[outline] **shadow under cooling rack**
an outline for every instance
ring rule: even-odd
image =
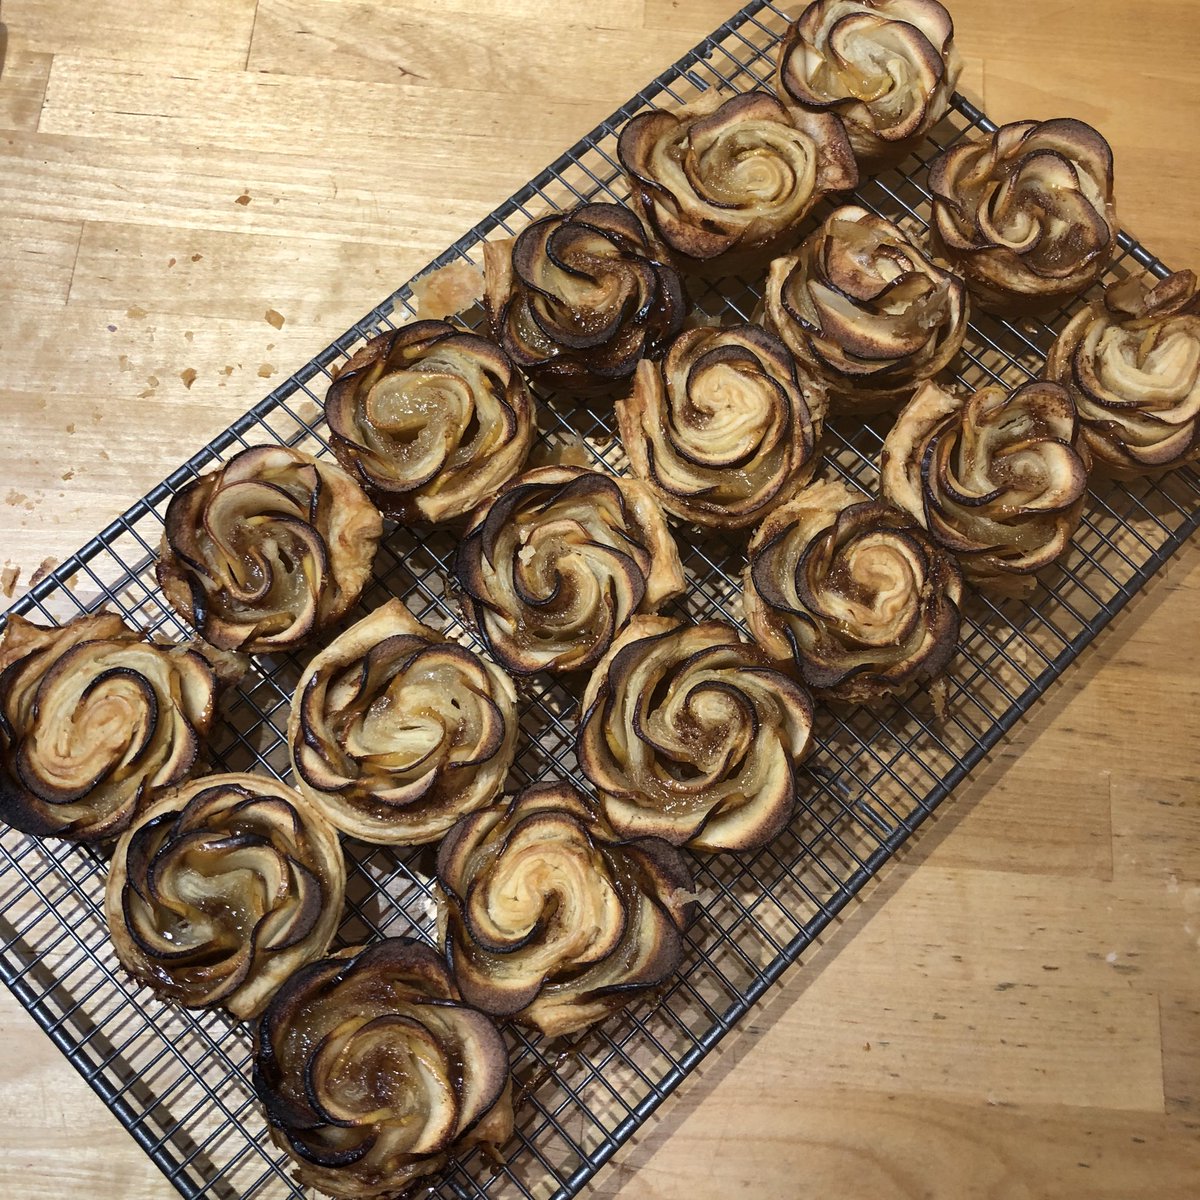
[[[1043,575],[1029,603],[968,597],[960,651],[951,669],[944,712],[937,718],[924,695],[873,710],[823,711],[798,813],[786,833],[760,853],[696,861],[701,907],[682,972],[659,996],[613,1017],[565,1050],[514,1029],[508,1033],[521,1103],[516,1136],[496,1163],[476,1151],[457,1163],[434,1188],[441,1197],[565,1197],[574,1194],[717,1043],[1200,523],[1200,479],[1187,469],[1155,482],[1098,485],[1068,557]],[[9,831],[0,838],[0,974],[41,1026],[183,1195],[224,1200],[302,1196],[270,1140],[250,1089],[248,1032],[220,1013],[194,1014],[162,1004],[123,977],[109,945],[101,905],[106,863],[97,851],[34,841]],[[336,368],[366,336],[415,315],[406,284],[30,592],[11,611],[57,621],[106,605],[149,631],[181,638],[188,634],[156,592],[152,566],[166,502],[180,484],[247,445],[272,440],[325,454],[320,400]],[[684,103],[711,86],[743,91],[768,82],[785,16],[769,3],[749,4],[430,265],[480,261],[484,241],[515,234],[531,217],[587,199],[626,197],[615,160],[616,130],[644,106]],[[392,933],[433,933],[429,854],[347,843],[348,893],[341,945]],[[304,664],[292,655],[261,659],[226,702],[212,751],[213,768],[289,775],[285,739],[289,700]],[[469,644],[472,640],[445,594],[452,536],[389,527],[360,613],[398,595],[420,619]],[[577,693],[544,677],[525,690],[514,786],[553,776],[579,780],[573,749]],[[978,316],[955,368],[960,384],[1021,384],[1036,375],[1066,313],[1018,327]],[[930,209],[923,181],[929,158],[965,133],[994,126],[958,96],[951,113],[917,155],[859,188],[857,200],[920,234]],[[737,620],[745,540],[689,530],[683,541],[689,588],[674,610],[682,615]],[[540,394],[540,423],[548,444],[579,443],[600,466],[625,469],[610,409]],[[825,455],[827,467],[866,492],[874,489],[885,424],[832,422]],[[761,296],[756,279],[728,279],[697,285],[694,303],[709,314],[749,320]],[[1123,234],[1108,280],[1141,271],[1165,275],[1163,265]]]

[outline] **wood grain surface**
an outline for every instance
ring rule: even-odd
[[[735,9],[734,0],[113,0],[3,0],[0,123],[0,564],[20,567],[19,594],[43,560],[63,558]],[[1148,587],[863,898],[601,1174],[590,1195],[684,1200],[746,1195],[865,1198],[1193,1200],[1200,1192],[1200,680],[1200,548],[1191,543]],[[1193,0],[959,0],[953,6],[969,92],[997,120],[1076,114],[1100,127],[1114,145],[1121,221],[1171,265],[1200,267],[1200,63],[1195,54],[1200,8]],[[0,1195],[38,1200],[81,1195],[164,1200],[172,1189],[6,991],[0,998]]]

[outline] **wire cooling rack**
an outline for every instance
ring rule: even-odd
[[[697,860],[702,906],[682,972],[662,994],[603,1023],[569,1048],[508,1031],[522,1101],[516,1136],[497,1163],[474,1151],[434,1186],[439,1197],[561,1197],[573,1195],[717,1043],[1200,523],[1200,479],[1184,469],[1158,481],[1094,489],[1081,528],[1065,561],[1044,573],[1030,603],[971,598],[942,716],[935,718],[925,696],[874,711],[822,712],[797,816],[786,833],[758,855]],[[183,1195],[224,1199],[303,1196],[268,1137],[249,1085],[249,1032],[218,1013],[194,1014],[164,1005],[122,976],[110,948],[101,908],[106,863],[101,853],[54,842],[40,843],[8,831],[0,840],[0,974],[50,1037]],[[366,336],[413,316],[412,290],[406,284],[20,600],[11,611],[57,621],[105,605],[155,634],[187,636],[154,587],[152,563],[167,499],[178,486],[249,444],[273,440],[325,454],[320,401],[334,370]],[[514,234],[533,216],[586,199],[625,196],[615,161],[615,132],[639,108],[683,103],[713,85],[743,90],[768,82],[785,16],[771,4],[755,0],[432,263],[480,262],[483,241]],[[399,852],[347,842],[348,894],[341,944],[397,933],[433,934],[429,852]],[[262,659],[226,701],[212,756],[214,770],[261,770],[287,779],[286,729],[289,701],[304,663],[288,656]],[[397,595],[423,620],[471,643],[445,588],[454,538],[392,528],[385,539],[363,611]],[[1035,376],[1065,312],[1050,321],[1015,327],[982,316],[974,320],[956,371],[961,384],[1020,384]],[[577,774],[572,744],[577,694],[539,677],[526,690],[514,784]],[[925,168],[933,154],[972,129],[995,128],[958,96],[951,114],[917,155],[858,190],[859,201],[919,233],[928,217]],[[736,620],[744,540],[691,532],[681,539],[690,586],[677,611]],[[543,393],[541,416],[547,444],[579,441],[598,463],[623,469],[610,404],[582,405]],[[870,492],[885,426],[878,422],[830,428],[827,467]],[[760,296],[756,281],[730,279],[702,286],[692,299],[706,312],[747,320]],[[1143,271],[1165,276],[1163,265],[1123,234],[1109,279]]]

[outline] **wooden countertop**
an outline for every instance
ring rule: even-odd
[[[21,567],[21,589],[44,558],[65,556],[735,9],[734,0],[197,0],[186,4],[4,0],[5,51],[0,82],[0,397],[0,561]],[[800,968],[795,968],[595,1183],[592,1195],[723,1200],[731,1194],[893,1198],[1193,1198],[1200,1193],[1200,680],[1200,548],[1189,544],[1132,604]],[[1104,130],[1115,148],[1121,221],[1171,265],[1200,267],[1200,85],[1196,4],[1172,0],[1048,4],[1041,0],[960,0],[952,6],[967,67],[964,84],[996,120],[1076,114]],[[0,997],[0,1194],[32,1200],[80,1195],[146,1200],[175,1193],[5,990]]]

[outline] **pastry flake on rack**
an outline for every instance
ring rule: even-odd
[[[477,510],[457,551],[454,569],[465,612],[499,663],[520,676],[542,670],[562,672],[590,667],[606,652],[616,634],[636,612],[651,612],[683,590],[684,580],[678,553],[659,503],[645,483],[578,467],[548,466],[527,471],[504,487],[494,502]]]
[[[653,836],[703,852],[756,850],[780,834],[793,813],[796,797],[796,768],[808,751],[813,724],[813,703],[804,688],[770,664],[759,648],[742,641],[733,627],[719,620],[689,625],[672,617],[636,616],[595,670],[582,699],[577,754],[582,769],[597,791],[604,813],[620,837]]]
[[[718,328],[703,326],[682,332],[659,363],[643,360],[638,366],[631,395],[615,403],[621,439],[634,473],[648,484],[664,508],[685,520],[716,528],[740,528],[757,522],[771,507],[785,501],[812,476],[826,408],[824,387],[799,369],[782,340],[758,325],[747,324]]]
[[[287,733],[298,788],[341,830],[366,842],[410,846],[435,841],[462,815],[488,803],[501,793],[515,750],[518,721],[514,684],[503,670],[417,621],[399,599],[393,599],[346,630],[311,660],[297,686]]]
[[[896,225],[858,206],[845,206],[834,211],[794,252],[772,261],[764,294],[765,324],[782,339],[801,364],[827,386],[833,412],[874,413],[906,401],[920,382],[945,368],[961,348],[967,328],[968,308],[965,285],[958,276],[936,265],[912,239]]]
[[[117,957],[130,975],[162,998],[190,1008],[224,1007],[242,1020],[259,1013],[274,992],[295,969],[327,952],[341,916],[346,870],[336,831],[310,803],[290,788],[265,776],[233,773],[198,778],[156,799],[123,835],[114,852],[105,894],[105,913]]]
[[[151,794],[185,780],[195,768],[213,721],[218,680],[207,660],[193,649],[153,642],[115,614],[80,615],[62,626],[45,627],[10,614],[0,640],[0,820],[34,836],[56,836],[79,842],[96,842],[119,836]]]
[[[1200,297],[1194,272],[1182,271],[1152,283],[1135,275],[1108,287],[1103,298],[1080,310],[1057,338],[1047,360],[1046,377],[1068,388],[1078,411],[1083,436],[1096,466],[1117,477],[1129,478],[1169,470],[1195,460],[1200,453]]]
[[[873,171],[897,162],[913,149],[946,113],[961,70],[950,14],[935,0],[818,0],[807,7],[789,29],[781,44],[775,84],[781,99],[803,111],[836,114],[843,120],[851,145],[864,168]]]
[[[968,580],[1005,594],[1028,595],[1036,586],[1035,572],[1062,556],[1082,517],[1090,462],[1073,402],[1065,389],[1052,382],[1035,381],[1010,391],[997,384],[960,396],[931,381],[922,387],[900,415],[886,439],[881,458],[881,490],[884,497],[913,515],[941,546],[956,556]]]
[[[1043,122],[1025,121],[1008,124],[979,140],[960,142],[941,154],[930,166],[929,187],[933,195],[931,231],[935,247],[964,277],[973,296],[984,309],[1009,317],[1045,312],[1068,301],[1103,276],[1116,247],[1117,226],[1113,196],[1113,155],[1107,141],[1088,123],[1065,117]]]
[[[264,1107],[272,1140],[290,1156],[300,1182],[340,1200],[393,1200],[445,1166],[448,1158],[477,1145],[503,1146],[513,1132],[513,1106],[507,1048],[492,1019],[463,1002],[442,958],[428,946],[408,938],[395,937],[348,950],[301,968],[283,985],[255,1027],[253,1085]]]
[[[328,390],[324,409],[330,428],[330,446],[342,467],[357,479],[384,512],[403,521],[445,522],[465,515],[521,468],[534,439],[533,403],[522,377],[500,348],[489,340],[441,321],[418,321],[375,336],[354,354]]]
[[[681,328],[687,307],[682,283],[664,248],[651,240],[632,211],[620,204],[592,203],[536,219],[515,238],[485,243],[485,306],[494,339],[534,383],[574,392],[597,391],[613,387],[630,377],[640,357],[656,357]]]
[[[709,274],[729,272],[764,261],[793,234],[813,206],[828,193],[849,190],[858,182],[857,167],[840,120],[829,113],[789,112],[775,96],[760,90],[729,96],[713,89],[679,109],[640,112],[622,128],[617,155],[631,187],[631,206],[684,266]]]
[[[382,517],[357,483],[336,464],[281,445],[263,445],[245,449],[214,470],[187,483],[176,492],[168,505],[157,567],[158,583],[174,610],[206,640],[221,649],[260,653],[293,649],[345,615],[367,585],[382,527]]]
[[[441,919],[447,957],[464,999],[489,1013],[535,1027],[550,1037],[582,1030],[668,980],[683,959],[683,932],[692,915],[691,877],[681,852],[658,837],[622,838],[613,831],[596,800],[561,782],[527,787],[507,803],[464,817],[444,839],[438,853],[437,876],[442,893]]]
[[[865,498],[838,481],[817,481],[765,520],[750,542],[743,597],[746,620],[754,639],[778,663],[794,662],[803,681],[822,698],[864,703],[938,678],[955,651],[960,627],[961,575],[952,557],[939,547],[912,516],[891,504]]]

